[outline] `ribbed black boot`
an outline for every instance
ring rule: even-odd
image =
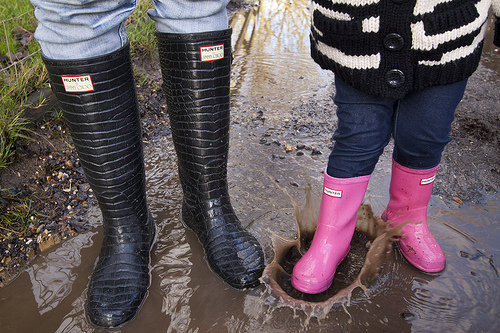
[[[106,55],[84,60],[54,60],[43,58],[48,71],[53,90],[60,104],[87,179],[98,201],[103,217],[104,237],[98,261],[91,278],[88,289],[87,309],[90,320],[96,325],[104,327],[113,327],[120,326],[134,316],[144,300],[149,284],[149,272],[150,252],[155,232],[155,225],[147,207],[145,191],[145,180],[140,121],[138,112],[132,68],[128,45],[119,50]]]
[[[207,259],[213,271],[231,286],[241,289],[257,286],[264,267],[263,252],[257,240],[242,227],[232,208],[228,192],[227,169],[229,138],[230,108],[231,28],[223,31],[189,34],[177,34],[157,33],[160,60],[173,139],[178,159],[179,174],[184,194],[182,216],[184,223],[194,231],[203,245]]]

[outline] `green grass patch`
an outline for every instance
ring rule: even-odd
[[[0,238],[6,238],[25,234],[38,222],[36,221],[42,216],[34,210],[33,203],[23,195],[12,190],[0,188],[0,200],[7,202],[9,204],[4,204],[0,205]]]
[[[151,60],[156,52],[155,22],[148,17],[147,10],[153,8],[152,3],[148,0],[139,0],[136,9],[126,22],[127,28],[127,34],[131,43],[131,52],[133,57],[145,57]]]
[[[11,1],[7,0],[0,0],[0,122],[0,169],[8,165],[11,157],[14,153],[13,145],[19,138],[27,138],[27,123],[21,116],[21,111],[26,102],[29,95],[44,85],[47,79],[43,64],[39,56],[39,46],[33,37],[37,22],[34,16],[33,7],[28,0]]]

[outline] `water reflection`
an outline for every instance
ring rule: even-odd
[[[177,228],[170,231],[170,244],[165,246],[164,250],[160,253],[156,254],[162,258],[155,264],[154,272],[160,279],[160,290],[163,296],[163,302],[161,311],[167,316],[171,316],[171,321],[168,331],[179,331],[183,332],[187,331],[191,322],[191,311],[189,301],[196,289],[189,286],[191,280],[190,276],[192,264],[190,260],[191,254],[190,246],[186,241],[184,235],[184,229]],[[178,237],[179,241],[172,241]]]
[[[68,296],[71,291],[72,286],[78,275],[73,271],[75,267],[80,266],[82,260],[80,251],[93,245],[92,238],[96,232],[89,232],[73,238],[65,242],[57,249],[28,267],[27,272],[32,283],[32,289],[35,300],[38,305],[38,310],[41,315],[53,309],[59,305],[62,300]]]
[[[85,305],[86,297],[82,293],[71,305],[71,309],[69,313],[64,316],[60,325],[55,332],[58,333],[89,332],[93,332],[95,328],[91,324],[87,319],[85,315]]]
[[[500,80],[499,78],[500,70],[500,48],[493,44],[494,28],[496,19],[491,13],[488,22],[488,29],[485,38],[482,57],[481,64],[488,68],[492,70],[497,73],[491,79],[496,81]]]
[[[274,102],[273,108],[280,102],[285,104],[312,96],[319,89],[324,88],[331,78],[331,73],[322,70],[310,59],[309,40],[309,13],[307,0],[277,0],[271,1],[260,1],[260,6],[252,8],[244,13],[238,13],[232,17],[230,24],[233,28],[233,35],[234,59],[232,73],[232,83],[233,95],[244,97],[247,104],[253,101],[266,102]],[[242,100],[238,97],[236,102]]]

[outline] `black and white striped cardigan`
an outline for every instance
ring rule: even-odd
[[[460,81],[470,76],[478,66],[487,25],[488,12],[491,6],[496,17],[500,17],[500,0],[312,0],[311,53],[314,60],[323,68],[331,70],[346,83],[369,94],[396,99],[402,99],[408,92],[430,86],[448,84]]]

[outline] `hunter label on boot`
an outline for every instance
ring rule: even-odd
[[[85,75],[81,76],[62,76],[61,78],[66,92],[83,92],[94,91],[94,89],[90,75]]]
[[[420,184],[422,185],[426,185],[431,183],[435,181],[436,176],[433,176],[429,178],[421,179]]]
[[[224,57],[224,44],[219,44],[221,45],[208,46],[204,47],[200,47],[201,61],[204,62],[217,60],[225,58]]]
[[[332,196],[330,197],[341,198],[342,196],[342,191],[340,190],[334,190],[327,187],[324,187],[324,193],[327,195]]]

